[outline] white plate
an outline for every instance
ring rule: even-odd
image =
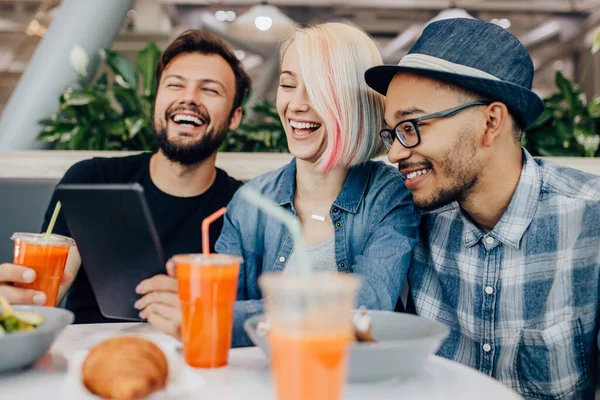
[[[145,398],[149,400],[161,400],[172,399],[183,394],[190,393],[196,390],[204,384],[204,380],[194,368],[188,366],[177,350],[177,346],[175,343],[152,341],[159,346],[164,353],[168,361],[169,369],[169,376],[165,388]],[[68,362],[68,371],[62,389],[61,398],[65,400],[95,400],[100,398],[87,390],[82,381],[81,376],[81,367],[90,350],[84,350],[75,352],[67,356]],[[149,335],[145,337],[149,339]]]

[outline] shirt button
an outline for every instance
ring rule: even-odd
[[[336,224],[336,227],[341,228],[343,224],[342,223],[338,221]]]
[[[483,351],[486,352],[486,353],[491,351],[491,347],[489,343],[488,345],[487,343],[483,345]]]
[[[489,236],[485,239],[485,240],[487,244],[491,245],[494,244],[495,241],[493,237]]]
[[[345,269],[346,267],[346,263],[342,262],[339,264],[339,265],[341,269]]]
[[[332,210],[333,213],[338,213],[339,211],[340,210],[336,207],[335,206]]]
[[[488,286],[485,288],[485,292],[489,295],[493,294],[494,293],[494,289],[490,286]]]
[[[279,262],[282,263],[286,261],[286,258],[282,256],[279,258]]]

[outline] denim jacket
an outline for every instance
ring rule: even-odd
[[[329,215],[334,226],[336,262],[339,272],[359,274],[362,278],[362,285],[358,295],[357,303],[370,309],[393,310],[405,281],[413,249],[416,244],[420,213],[414,207],[410,193],[406,188],[397,169],[379,162],[370,162],[352,168],[337,198],[330,208]],[[238,192],[232,199],[225,216],[223,229],[215,247],[218,253],[243,256],[244,261],[240,270],[237,297],[234,314],[233,347],[245,346],[253,344],[243,330],[243,322],[250,317],[263,312],[262,296],[257,283],[258,276],[264,272],[282,271],[293,249],[293,241],[287,229],[278,222],[241,198]],[[289,165],[255,178],[247,184],[295,214],[294,203],[296,164],[294,159]]]

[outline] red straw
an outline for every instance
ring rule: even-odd
[[[206,256],[210,254],[209,228],[210,224],[220,217],[226,213],[226,207],[223,207],[203,220],[201,230],[202,228],[202,250],[204,255]]]

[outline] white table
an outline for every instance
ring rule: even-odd
[[[403,380],[394,380],[373,384],[351,384],[346,387],[344,399],[376,399],[380,400],[393,399],[458,399],[462,400],[477,399],[519,399],[519,396],[498,382],[474,370],[454,362],[432,355],[427,361],[423,369],[414,376]],[[161,334],[144,324],[100,324],[96,325],[70,325],[57,340],[49,353],[29,369],[0,375],[0,395],[1,399],[38,400],[60,399],[67,368],[66,356],[74,352],[88,349],[100,341],[119,334],[143,334],[152,338],[167,341],[174,339]],[[211,370],[197,370],[197,374],[205,380],[205,384],[199,387],[196,391],[177,399],[268,400],[274,399],[274,391],[266,359],[258,348],[231,349],[228,367]]]

